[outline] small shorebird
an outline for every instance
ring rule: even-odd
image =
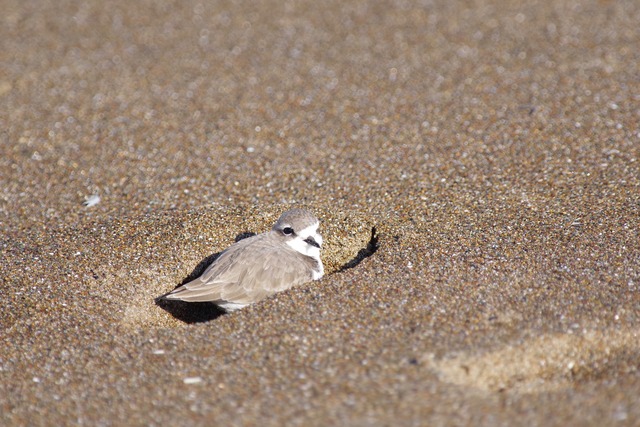
[[[216,260],[196,279],[181,286],[164,296],[165,299],[193,302],[212,302],[228,312],[236,310],[263,299],[275,293],[312,280],[317,280],[323,276],[324,270],[320,255],[322,237],[317,231],[320,222],[310,211],[303,209],[291,209],[282,214],[270,231],[238,241],[222,252]]]

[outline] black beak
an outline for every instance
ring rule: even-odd
[[[315,247],[320,248],[320,243],[319,245],[313,237],[308,237],[308,238],[304,240],[304,241],[310,245]]]

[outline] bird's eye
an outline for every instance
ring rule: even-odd
[[[290,227],[286,227],[282,230],[285,235],[290,235],[294,233],[294,230]]]

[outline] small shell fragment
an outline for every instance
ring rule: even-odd
[[[197,384],[203,382],[203,379],[200,377],[187,377],[183,379],[183,383],[186,384],[190,385],[191,384]]]
[[[96,195],[92,195],[90,196],[85,198],[85,202],[83,202],[83,205],[87,207],[91,207],[97,205],[101,200],[100,196]]]

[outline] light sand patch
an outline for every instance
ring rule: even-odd
[[[614,377],[614,373],[628,373],[637,371],[640,352],[638,332],[634,331],[604,330],[606,331],[589,331],[580,335],[566,334],[545,335],[527,340],[519,344],[507,346],[491,352],[479,355],[463,354],[439,360],[426,356],[425,361],[438,372],[443,381],[463,386],[468,386],[489,392],[512,391],[519,393],[535,393],[558,390],[569,387],[577,383],[592,381],[604,377]]]

